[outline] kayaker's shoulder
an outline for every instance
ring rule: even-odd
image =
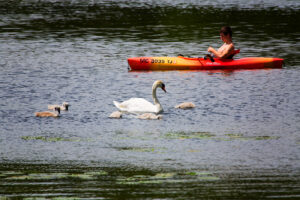
[[[234,50],[235,47],[233,42],[229,44],[228,43],[228,48],[232,50]]]

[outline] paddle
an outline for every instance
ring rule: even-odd
[[[206,54],[204,57],[205,60],[208,59],[212,60],[211,61],[211,62],[215,62],[214,58],[209,54]]]

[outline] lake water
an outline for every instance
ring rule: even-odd
[[[300,2],[296,0],[281,1],[269,0],[235,0],[230,2],[223,0],[200,1],[168,0],[157,1],[143,0],[109,0],[103,1],[63,0],[14,0],[0,2],[0,199],[223,199],[300,199]],[[268,70],[206,71],[128,72],[127,58],[141,56],[176,56],[180,54],[195,57],[202,57],[210,45],[216,48],[222,44],[219,35],[219,28],[224,25],[232,26],[235,46],[242,51],[237,57],[279,57],[285,59],[285,66],[281,69]],[[107,117],[115,110],[112,100],[122,101],[134,97],[142,97],[151,101],[151,88],[154,81],[159,79],[165,82],[167,93],[157,90],[158,97],[165,111],[162,120],[140,120],[131,115],[124,115],[122,119],[111,119]],[[34,117],[34,112],[47,110],[47,104],[59,104],[65,101],[71,104],[69,112],[63,112],[59,119]],[[193,101],[197,107],[192,110],[176,110],[173,106],[184,101]]]

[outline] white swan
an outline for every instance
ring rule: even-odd
[[[182,103],[178,105],[175,106],[175,108],[184,109],[190,109],[195,108],[195,104],[194,104],[191,102],[185,102],[183,103]]]
[[[35,115],[37,117],[53,117],[57,118],[55,117],[60,117],[60,107],[56,107],[53,109],[57,112],[51,112],[47,111],[41,112],[36,112]]]
[[[163,112],[163,109],[160,103],[157,98],[156,93],[156,89],[159,87],[164,91],[166,92],[165,87],[165,85],[162,81],[158,80],[154,82],[152,88],[152,95],[154,103],[154,104],[142,98],[132,98],[128,100],[121,103],[114,101],[113,102],[116,107],[121,111],[123,112],[136,113],[159,113]]]

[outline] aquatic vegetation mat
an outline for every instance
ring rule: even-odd
[[[245,136],[242,134],[225,134],[225,137],[229,140],[266,140],[279,139],[279,137],[275,136]]]
[[[127,151],[142,152],[154,152],[155,150],[154,148],[148,147],[121,147],[117,148],[118,150],[123,151]]]
[[[214,137],[215,135],[209,132],[169,132],[164,135],[164,137],[167,139],[206,139]]]
[[[32,164],[21,163],[15,164],[0,164],[0,200],[15,199],[25,199],[29,200],[38,199],[42,200],[47,199],[57,200],[62,199],[70,200],[73,199],[175,199],[200,199],[210,199],[213,192],[218,200],[221,195],[222,199],[262,199],[267,199],[270,195],[284,198],[291,195],[291,190],[281,191],[274,193],[274,188],[282,188],[282,184],[293,189],[298,184],[299,180],[297,172],[290,174],[292,172],[282,169],[254,170],[250,168],[224,169],[218,167],[212,166],[205,168],[174,170],[163,168],[150,169],[144,168],[140,168],[134,165],[124,165],[120,167],[111,167],[113,166],[99,167],[101,163],[94,165],[88,165],[78,162],[74,163],[60,164],[61,163],[45,164],[40,163]],[[259,193],[241,198],[241,193],[248,194],[249,190],[258,190],[261,192]],[[297,197],[297,191],[292,191],[292,197]]]
[[[212,133],[208,132],[169,132],[164,135],[164,138],[169,139],[182,139],[180,140],[189,139],[208,139],[224,141],[243,140],[268,140],[279,139],[279,137],[275,136],[245,136],[242,134],[236,134],[234,133],[230,134],[226,134],[222,137],[223,136],[218,136]]]
[[[130,185],[149,184],[153,184],[174,183],[194,182],[199,181],[216,181],[221,179],[209,172],[201,172],[193,171],[191,172],[182,172],[184,173],[178,172],[179,173],[174,172],[158,173],[154,175],[136,175],[129,177],[124,177],[117,179],[117,183],[120,184]]]
[[[25,200],[50,200],[48,199],[55,200],[81,200],[84,198],[72,197],[55,197],[51,198],[39,197],[30,197],[22,199]]]
[[[113,176],[116,176],[115,182],[119,185],[128,185],[151,184],[176,183],[186,182],[205,181],[215,181],[220,179],[219,177],[208,171],[194,171],[174,172],[162,172],[154,174],[136,173],[132,175],[127,176],[114,174]],[[1,179],[9,182],[14,181],[29,181],[64,180],[69,180],[76,179],[84,181],[93,181],[99,179],[107,179],[113,175],[104,170],[95,170],[97,171],[91,171],[78,173],[50,172],[46,172],[48,173],[40,172],[41,173],[35,172],[29,173],[18,171],[0,171],[0,175]]]
[[[102,176],[104,176],[108,174],[106,171],[98,170],[100,171],[95,171],[79,173],[31,173],[13,172],[0,172],[0,177],[4,178],[6,180],[42,180],[61,179],[68,179],[72,178],[79,179],[88,180],[97,179],[97,177]]]
[[[146,147],[116,147],[117,150],[122,151],[137,152],[143,152],[158,153],[158,154],[161,153],[165,153],[167,149],[168,148],[162,148]]]
[[[22,136],[21,138],[24,140],[29,141],[36,140],[40,140],[46,142],[62,142],[60,141],[67,142],[74,142],[89,141],[93,141],[90,139],[85,139],[77,137],[69,138],[59,137],[55,137],[39,136]]]

